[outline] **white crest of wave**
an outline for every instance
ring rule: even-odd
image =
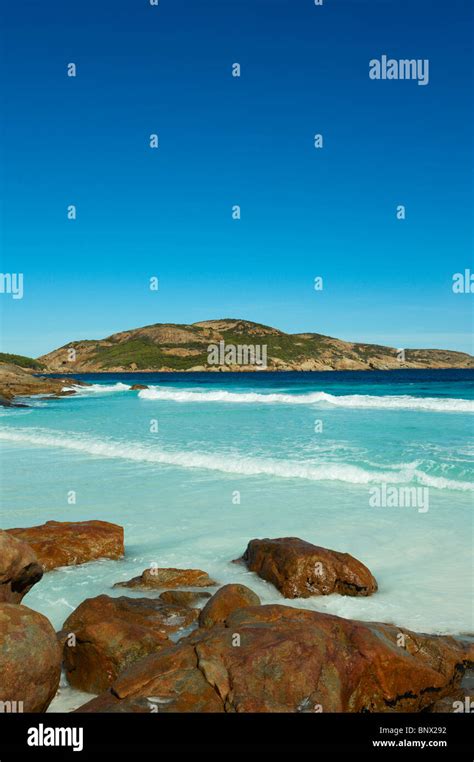
[[[148,447],[139,443],[96,439],[75,433],[64,434],[50,430],[5,428],[0,430],[0,440],[67,449],[105,458],[117,458],[134,461],[167,465],[185,468],[196,468],[242,475],[266,475],[284,478],[295,478],[316,481],[339,481],[354,484],[385,483],[395,484],[413,482],[441,489],[449,489],[465,491],[474,491],[474,484],[430,475],[416,468],[416,464],[400,464],[399,470],[371,471],[351,464],[339,463],[328,463],[319,465],[288,460],[236,457],[227,455],[179,451],[167,451],[154,447]]]
[[[268,393],[264,394],[256,392],[231,392],[223,390],[207,391],[185,391],[165,389],[158,387],[152,387],[141,391],[138,396],[145,400],[161,400],[165,401],[206,403],[215,402],[240,404],[263,404],[314,405],[324,403],[337,407],[431,411],[432,412],[449,412],[474,413],[474,400],[447,398],[439,398],[404,396],[334,395],[323,392],[313,392],[302,394]]]
[[[107,385],[105,384],[92,384],[87,386],[73,385],[63,387],[63,391],[74,391],[77,396],[86,396],[103,393],[110,393],[126,391],[130,390],[130,386],[121,382]]]

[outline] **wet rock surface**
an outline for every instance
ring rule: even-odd
[[[242,558],[248,569],[257,573],[260,577],[274,585],[285,598],[304,598],[316,595],[328,595],[334,593],[351,596],[368,596],[377,591],[377,583],[370,571],[364,564],[349,554],[323,548],[294,537],[272,539],[255,539],[250,541]]]
[[[66,620],[59,635],[59,640],[63,645],[64,663],[68,681],[73,687],[93,693],[99,693],[107,688],[122,671],[140,659],[170,644],[168,636],[192,624],[198,616],[198,610],[166,603],[158,599],[117,597],[102,595],[84,601]]]
[[[77,711],[145,711],[145,700],[154,699],[159,711],[298,712],[418,712],[429,708],[458,688],[464,672],[474,661],[474,647],[448,637],[424,635],[382,623],[367,623],[285,606],[272,605],[241,608],[231,613],[224,624],[197,631],[174,645],[143,659],[120,676],[106,692]]]
[[[25,542],[30,545],[37,557],[38,561],[46,571],[63,566],[75,565],[102,558],[118,559],[124,555],[124,535],[123,528],[113,523],[97,520],[77,522],[65,522],[49,521],[42,525],[24,528],[16,528],[5,530],[11,535]]]

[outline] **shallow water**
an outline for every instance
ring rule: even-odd
[[[125,590],[111,591],[111,584],[138,574],[149,565],[202,568],[221,583],[237,581],[250,585],[265,602],[284,602],[274,588],[240,566],[231,563],[254,537],[298,536],[317,544],[355,555],[369,567],[379,582],[379,593],[369,598],[325,597],[285,602],[363,620],[381,620],[422,631],[460,634],[474,631],[472,605],[472,550],[474,378],[473,371],[404,371],[380,373],[129,374],[83,377],[95,385],[71,398],[33,400],[33,408],[2,411],[0,434],[4,504],[1,514],[2,527],[35,525],[48,520],[105,519],[125,526],[126,557],[119,561],[100,561],[50,572],[28,595],[24,603],[45,613],[57,628],[82,599],[102,593],[121,595]],[[418,487],[428,499],[428,511],[415,507],[372,507],[371,490],[384,484],[388,487]],[[151,388],[140,392],[128,390],[131,383],[147,383]]]

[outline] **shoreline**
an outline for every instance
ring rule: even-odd
[[[224,373],[224,378],[249,377],[255,378],[256,370],[241,369],[237,371],[217,369],[203,371],[181,370],[142,370],[74,371],[38,371],[0,362],[0,407],[28,407],[27,403],[18,400],[24,398],[58,398],[77,395],[77,390],[64,388],[65,379],[74,379],[77,386],[86,387],[92,385],[87,381],[81,380],[80,376],[98,376],[105,379],[118,376],[130,377],[130,381],[138,376],[164,375],[170,377],[187,377],[191,375],[198,376],[197,382],[214,376],[218,373]],[[474,368],[467,367],[463,368],[450,366],[441,368],[411,367],[380,369],[358,369],[354,370],[342,369],[320,370],[271,370],[267,368],[260,372],[288,378],[297,376],[312,377],[318,374],[340,375],[345,374],[352,379],[360,374],[371,376],[378,373],[386,374],[397,373],[416,374],[420,372],[453,371],[453,372],[474,371]],[[163,378],[160,383],[166,383]]]
[[[460,701],[470,694],[473,680],[474,648],[471,636],[430,634],[379,619],[367,620],[308,609],[305,599],[327,595],[325,582],[346,580],[350,586],[337,592],[342,597],[377,596],[377,583],[370,571],[355,557],[289,537],[272,540],[251,540],[239,561],[251,574],[242,582],[224,582],[199,569],[151,567],[132,579],[120,580],[120,561],[127,554],[121,526],[95,520],[82,522],[48,522],[41,526],[0,531],[0,540],[15,561],[0,607],[13,624],[18,614],[49,637],[37,645],[31,644],[30,659],[31,671],[40,673],[45,655],[55,667],[49,678],[47,699],[37,691],[24,711],[148,712],[149,695],[167,697],[161,711],[187,712],[302,712],[382,713],[456,712]],[[35,558],[47,576],[55,569],[79,569],[105,557],[113,564],[115,584],[104,584],[96,597],[83,596],[55,634],[49,620],[20,600],[41,579],[41,575],[27,579],[24,574]],[[266,604],[253,589],[258,578],[270,583],[279,602]],[[21,652],[13,649],[8,654],[9,671],[14,675],[20,664]],[[260,671],[278,670],[279,681],[268,681],[262,693]],[[15,700],[22,686],[9,679],[9,700]],[[20,599],[10,597],[22,579]],[[276,564],[270,573],[265,561],[271,556]],[[323,574],[313,568],[316,557],[320,559]],[[353,588],[353,573],[365,587]],[[300,704],[310,694],[315,705]],[[301,669],[301,653],[305,653],[305,669]]]
[[[250,376],[255,377],[256,374],[265,374],[293,376],[313,376],[325,374],[335,375],[348,374],[352,377],[356,374],[371,376],[378,373],[394,373],[407,372],[411,373],[445,371],[470,371],[474,373],[474,367],[449,366],[432,368],[422,367],[402,367],[382,369],[323,369],[313,370],[279,369],[251,370],[246,369],[234,370],[172,370],[168,369],[122,370],[101,370],[51,371],[34,372],[35,377],[53,379],[66,377],[87,376],[99,376],[108,377],[120,375],[133,377],[141,375],[148,375],[187,376],[191,375],[200,376],[214,376],[221,373],[226,377],[231,376]]]
[[[413,364],[381,368],[372,367],[362,368],[332,368],[332,367],[312,369],[280,368],[260,368],[252,366],[223,366],[197,370],[192,368],[188,369],[173,369],[167,368],[149,369],[126,369],[120,368],[108,370],[91,370],[84,369],[68,371],[50,370],[35,372],[35,375],[49,377],[84,375],[117,375],[164,374],[184,375],[193,374],[200,375],[231,374],[235,375],[256,374],[305,374],[309,375],[327,373],[355,373],[372,374],[380,372],[385,373],[405,371],[444,371],[449,370],[453,371],[474,370],[474,365],[458,366],[448,365],[430,366]]]
[[[76,392],[69,390],[64,390],[64,381],[50,376],[43,377],[32,370],[23,368],[12,364],[6,364],[0,363],[0,407],[27,407],[26,403],[18,402],[18,398],[29,397],[37,397],[46,396],[61,397],[74,395]],[[86,386],[86,383],[79,380],[76,383],[80,386]]]

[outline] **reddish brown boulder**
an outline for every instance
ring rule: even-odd
[[[153,698],[160,711],[315,712],[416,712],[426,709],[458,688],[464,670],[474,663],[474,648],[449,637],[423,635],[387,624],[358,622],[312,611],[274,605],[238,609],[229,616],[225,624],[199,630],[178,643],[140,661],[118,678],[107,693],[86,705],[78,711],[143,711],[143,700]]]
[[[59,685],[61,666],[61,654],[53,628],[48,620],[42,615],[24,606],[7,603],[0,603],[0,699],[4,711],[13,712],[44,712],[56,694]]]
[[[32,548],[27,544],[0,529],[0,602],[15,603],[20,603],[22,599],[35,583],[39,581],[43,575],[43,569],[39,564]]]
[[[228,617],[233,611],[244,607],[260,605],[260,599],[252,590],[245,586],[240,584],[229,584],[220,588],[207,603],[202,610],[199,616],[199,626],[205,628],[209,628],[216,624],[221,624],[225,622]]]
[[[377,582],[367,567],[351,555],[316,546],[297,538],[290,537],[275,539],[255,539],[250,541],[242,559],[250,570],[256,572],[259,576],[275,585],[285,598],[304,598],[316,595],[328,595],[334,593],[351,596],[369,596],[377,590]]]
[[[186,569],[164,568],[152,567],[152,568],[144,570],[142,574],[127,581],[116,583],[113,587],[119,587],[136,588],[146,590],[167,587],[173,588],[189,586],[194,587],[204,587],[215,586],[216,584],[204,571],[197,569]]]
[[[130,388],[130,390],[142,390],[150,388],[146,385],[136,383],[138,384],[133,384]]]
[[[135,662],[160,649],[170,641],[161,633],[139,625],[113,620],[109,622],[105,621],[83,627],[75,633],[73,644],[69,645],[69,637],[65,640],[64,653],[64,664],[68,681],[75,688],[92,693],[100,693],[108,688],[121,672]]]
[[[429,711],[436,713],[474,713],[474,670],[468,669],[465,673],[458,689],[453,689],[449,696],[439,699],[430,707]]]
[[[119,559],[124,555],[124,538],[123,528],[115,524],[103,521],[92,520],[80,522],[65,522],[49,521],[42,525],[33,527],[8,529],[8,533],[29,544],[33,549],[44,570],[48,571],[57,567],[80,564],[101,558]]]
[[[198,658],[192,645],[184,643],[166,648],[159,654],[153,654],[138,662],[117,679],[110,690],[79,708],[76,712],[157,712],[161,713],[176,712],[182,713],[193,712],[224,712],[223,703],[198,666]]]
[[[118,620],[149,628],[167,635],[190,625],[197,617],[199,612],[195,609],[167,603],[159,599],[148,598],[112,597],[105,595],[101,595],[85,600],[71,613],[64,623],[62,631],[74,632],[87,625],[91,625],[105,621]]]
[[[163,592],[158,597],[165,602],[185,606],[192,606],[200,601],[205,600],[211,597],[210,593],[203,591],[192,591],[171,590]]]
[[[64,645],[64,661],[68,680],[73,687],[92,693],[104,691],[122,671],[138,660],[169,645],[168,634],[190,625],[197,618],[198,610],[167,604],[163,601],[144,598],[137,599],[124,597],[116,598],[102,595],[84,601],[66,620],[59,635],[60,642]]]

